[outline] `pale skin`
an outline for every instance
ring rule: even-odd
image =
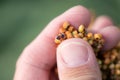
[[[91,16],[89,10],[85,8],[82,6],[76,6],[68,10],[64,13],[52,20],[46,27],[37,37],[37,38],[32,41],[23,51],[17,62],[16,67],[15,75],[14,76],[14,80],[58,80],[55,75],[54,75],[52,70],[56,62],[58,66],[58,68],[59,80],[101,80],[100,70],[99,70],[93,51],[92,51],[90,46],[84,41],[80,39],[73,39],[67,40],[58,46],[57,51],[56,49],[56,45],[54,42],[54,38],[57,34],[59,29],[64,21],[68,21],[77,28],[80,24],[85,24],[85,26],[88,26],[90,19]],[[118,28],[114,26],[114,25],[110,18],[109,18],[105,16],[101,16],[99,17],[98,17],[93,25],[92,29],[89,31],[100,33],[103,35],[106,41],[103,50],[107,50],[112,48],[113,47],[120,41],[120,36],[117,34],[120,34],[120,32]],[[80,47],[82,51],[83,52],[76,51],[76,54],[74,55],[70,54],[66,54],[70,52],[68,51],[61,51],[61,47],[62,48],[66,46],[66,44],[74,47],[71,48],[75,51],[77,47]],[[85,55],[90,55],[87,57],[81,54],[84,53],[86,53],[85,49],[82,49],[79,44],[73,44],[76,43],[80,41],[82,45],[87,46],[89,46],[86,48],[90,51]],[[81,61],[78,59],[80,59],[79,55],[82,56],[82,60],[83,58],[85,59]],[[68,47],[64,48],[66,49],[66,50],[70,48]],[[67,55],[70,58],[66,58]],[[74,59],[74,61],[71,61],[71,59]],[[64,58],[66,59],[64,60],[63,60]],[[85,62],[84,64],[82,63]],[[76,59],[76,63],[75,61]]]

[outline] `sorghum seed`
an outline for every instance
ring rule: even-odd
[[[81,37],[77,34],[72,35],[75,37],[73,38],[79,38]]]
[[[67,37],[67,39],[72,38],[73,38],[72,33],[70,31],[66,31],[65,33]]]
[[[81,33],[85,33],[85,29],[84,25],[80,25],[78,29],[79,32]]]
[[[62,33],[64,33],[66,30],[67,29],[61,28],[60,28],[59,32]]]
[[[88,39],[92,39],[93,37],[93,33],[88,33],[87,36]]]
[[[120,75],[120,70],[116,69],[118,70],[115,71],[117,75]]]
[[[72,27],[71,25],[68,29],[68,31],[72,32],[74,29],[73,25]]]
[[[55,42],[56,44],[60,44],[61,42],[61,40],[55,39]]]
[[[98,40],[102,39],[102,35],[97,33],[98,34],[94,34],[94,39]]]
[[[70,26],[70,23],[66,21],[66,22],[63,23],[63,28],[66,29]]]
[[[115,67],[116,69],[120,69],[120,64],[116,64]]]
[[[62,39],[66,39],[66,35],[63,33],[61,33],[61,37]]]
[[[84,34],[83,33],[79,33],[77,34],[81,37],[79,38],[83,38],[84,36]]]
[[[109,68],[112,69],[114,69],[115,65],[113,64],[114,63],[110,64]]]
[[[108,58],[106,58],[104,62],[105,64],[109,64],[110,63],[110,59]]]
[[[87,37],[83,37],[82,39],[86,41],[88,41]]]
[[[94,41],[93,43],[93,40],[90,40],[88,41],[90,45],[93,45]]]
[[[77,30],[74,30],[72,33],[73,35],[78,34]]]

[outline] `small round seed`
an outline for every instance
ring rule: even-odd
[[[61,28],[59,30],[60,33],[64,33],[66,30],[67,29]]]
[[[93,33],[88,33],[87,36],[88,39],[92,39],[93,37]]]
[[[66,22],[63,23],[63,28],[66,29],[70,26],[70,23],[66,21]]]
[[[120,69],[120,64],[116,64],[115,67],[116,69]]]
[[[68,29],[68,31],[72,32],[74,29],[73,25],[72,27],[71,25]]]
[[[110,63],[110,59],[108,58],[106,58],[104,62],[105,64],[109,64]]]
[[[61,42],[61,40],[55,39],[55,42],[56,44],[60,44]]]
[[[94,34],[94,39],[96,40],[98,40],[102,39],[102,35],[97,33],[98,34]]]
[[[90,45],[93,45],[94,43],[92,39],[88,41]]]
[[[116,75],[120,75],[120,70],[118,69],[114,72],[116,72]]]
[[[87,37],[83,37],[82,39],[86,41],[88,41]]]
[[[115,65],[113,64],[114,63],[110,64],[109,68],[112,69],[114,69]]]
[[[77,30],[75,30],[71,33],[74,35],[78,34]]]
[[[81,33],[85,33],[85,29],[84,25],[80,25],[78,29],[79,32]]]
[[[67,39],[72,38],[73,38],[72,33],[70,31],[66,31],[65,33],[67,37]]]
[[[77,34],[81,37],[79,38],[83,38],[84,36],[84,34],[82,33]]]

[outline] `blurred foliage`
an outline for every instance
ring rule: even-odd
[[[78,5],[82,5],[95,12],[97,16],[102,15],[107,15],[111,17],[115,23],[116,25],[120,25],[120,16],[119,18],[120,10],[120,0],[33,0],[0,0],[0,80],[12,80],[13,78],[15,68],[15,64],[18,57],[26,45],[28,45],[40,32],[52,19],[62,13],[66,10],[73,6]]]

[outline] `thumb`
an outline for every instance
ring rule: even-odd
[[[73,38],[75,39],[70,39],[65,41],[61,43],[57,49],[57,58],[58,68],[58,72],[60,80],[102,80],[101,77],[100,71],[98,65],[93,51],[90,45],[86,42],[81,39]]]

